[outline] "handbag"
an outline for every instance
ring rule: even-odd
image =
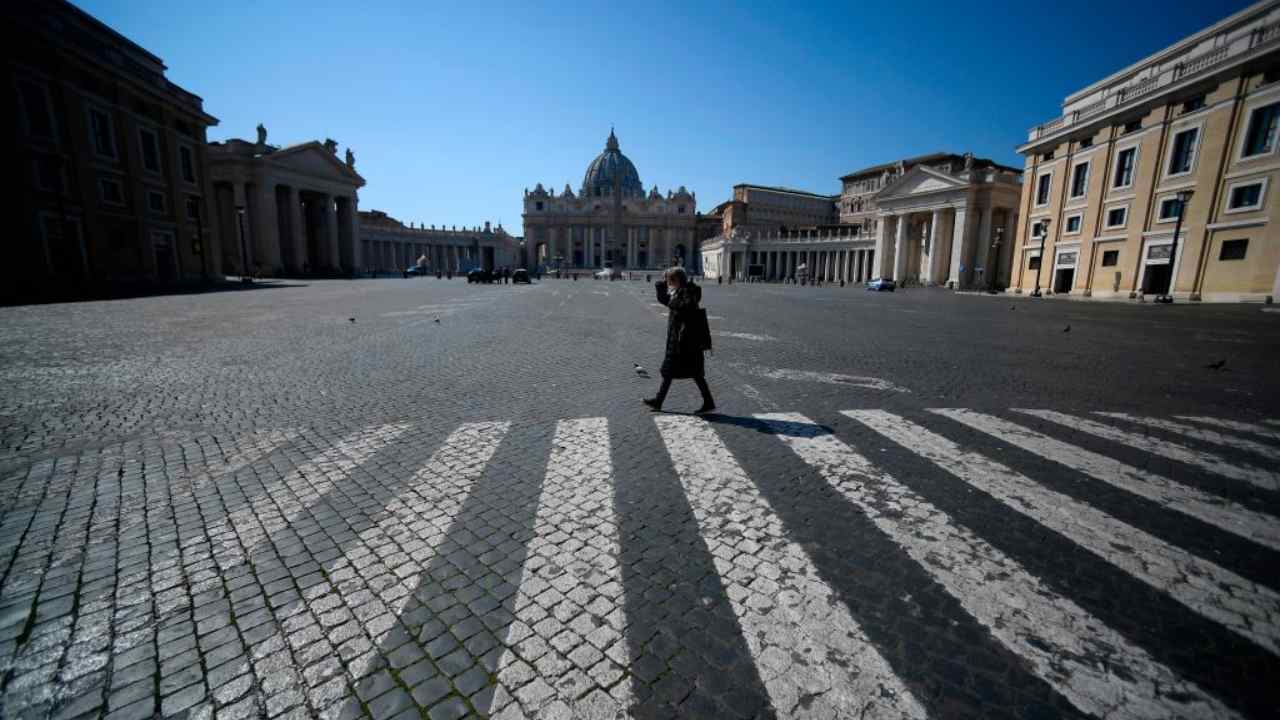
[[[691,310],[686,321],[686,332],[689,336],[688,341],[693,348],[700,351],[713,351],[706,308],[698,307]]]

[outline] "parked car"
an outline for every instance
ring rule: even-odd
[[[511,273],[511,283],[518,283],[531,284],[530,276],[526,268],[518,268]]]
[[[493,280],[493,274],[487,270],[478,268],[472,270],[467,273],[467,283],[478,283],[492,284]]]
[[[895,282],[892,280],[881,278],[876,278],[866,282],[866,289],[872,291],[886,291],[893,292],[896,286]]]

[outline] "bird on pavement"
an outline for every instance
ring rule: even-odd
[[[439,317],[436,317],[434,320],[435,323],[440,323],[440,321]]]
[[[1225,365],[1226,361],[1227,360],[1223,359],[1204,366],[1207,370],[1208,369],[1215,371],[1221,370]]]
[[[1064,333],[1068,333],[1071,331],[1071,327],[1069,323],[1063,330],[1062,332]]]
[[[634,370],[638,376],[645,377],[649,377],[647,370],[638,364],[634,363],[633,362]]]
[[[356,320],[353,316],[352,318],[348,318],[349,320],[349,322],[354,323],[356,322]]]

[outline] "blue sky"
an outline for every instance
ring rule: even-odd
[[[221,120],[209,139],[251,138],[262,121],[275,145],[331,137],[355,151],[358,169],[369,183],[361,192],[361,209],[382,209],[405,221],[468,226],[497,220],[519,235],[523,189],[537,184],[578,189],[587,164],[602,149],[611,124],[647,188],[687,185],[705,211],[729,196],[734,183],[755,182],[836,194],[839,176],[868,165],[940,150],[966,151],[1021,166],[1014,149],[1029,127],[1057,115],[1062,97],[1249,4],[1241,0],[1115,0],[1056,3],[998,2],[957,9],[954,2],[665,4],[655,2],[463,4],[289,1],[204,3],[145,0],[80,0],[79,6],[166,61],[169,78],[204,98],[206,110]]]

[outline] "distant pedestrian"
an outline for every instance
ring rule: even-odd
[[[702,395],[702,404],[697,413],[711,412],[716,406],[705,377],[704,352],[710,348],[710,336],[706,326],[705,313],[699,306],[701,298],[701,288],[689,280],[683,268],[677,266],[665,271],[663,279],[655,283],[658,301],[669,309],[665,354],[661,369],[662,381],[656,397],[642,401],[654,411],[660,411],[673,379],[693,379]]]

